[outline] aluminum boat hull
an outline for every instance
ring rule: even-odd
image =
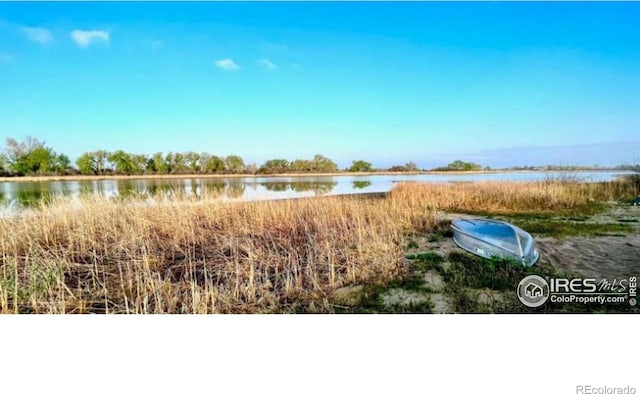
[[[490,258],[495,257],[515,260],[526,266],[534,265],[539,260],[539,253],[535,246],[535,241],[531,235],[518,227],[506,222],[486,219],[460,219],[452,222],[453,238],[457,246],[467,251],[484,258]]]

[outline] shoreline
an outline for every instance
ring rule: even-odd
[[[13,177],[0,177],[0,183],[45,182],[78,181],[133,180],[143,180],[198,179],[253,178],[302,178],[325,177],[354,176],[354,177],[375,176],[391,175],[395,176],[400,175],[467,175],[513,173],[558,173],[601,172],[633,172],[628,170],[596,169],[592,170],[496,170],[486,171],[482,170],[478,171],[392,171],[352,172],[314,173],[293,173],[271,174],[158,174],[124,175],[53,175]]]

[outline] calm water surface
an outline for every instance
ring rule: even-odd
[[[284,198],[383,192],[389,191],[396,182],[406,181],[429,182],[469,182],[485,180],[530,181],[567,176],[567,172],[504,172],[487,174],[463,174],[459,175],[447,174],[345,176],[325,177],[267,177],[221,178],[159,179],[74,181],[14,182],[0,182],[0,210],[5,214],[48,201],[54,196],[66,196],[75,197],[94,194],[106,197],[153,196],[170,196],[181,193],[198,197],[204,195],[214,195],[223,200],[267,200]],[[587,182],[611,180],[617,176],[631,174],[626,171],[612,171],[608,172],[571,172],[570,176]]]

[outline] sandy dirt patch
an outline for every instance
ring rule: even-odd
[[[629,276],[640,276],[640,234],[632,234],[623,236],[573,237],[560,240],[549,238],[535,239],[541,256],[539,264],[550,264],[560,270],[570,273],[575,273],[586,277],[603,278],[621,278]]]

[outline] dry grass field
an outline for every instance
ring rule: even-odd
[[[386,198],[349,196],[238,203],[225,203],[212,198],[177,197],[171,200],[144,201],[83,197],[78,200],[61,199],[15,216],[0,219],[0,312],[5,313],[263,313],[334,312],[330,296],[337,288],[364,283],[384,284],[402,276],[406,268],[407,237],[415,233],[426,234],[442,227],[442,211],[478,211],[504,213],[556,212],[564,210],[586,210],[609,201],[630,198],[636,193],[631,182],[620,181],[584,184],[565,181],[548,181],[532,183],[490,182],[456,184],[398,184]]]

